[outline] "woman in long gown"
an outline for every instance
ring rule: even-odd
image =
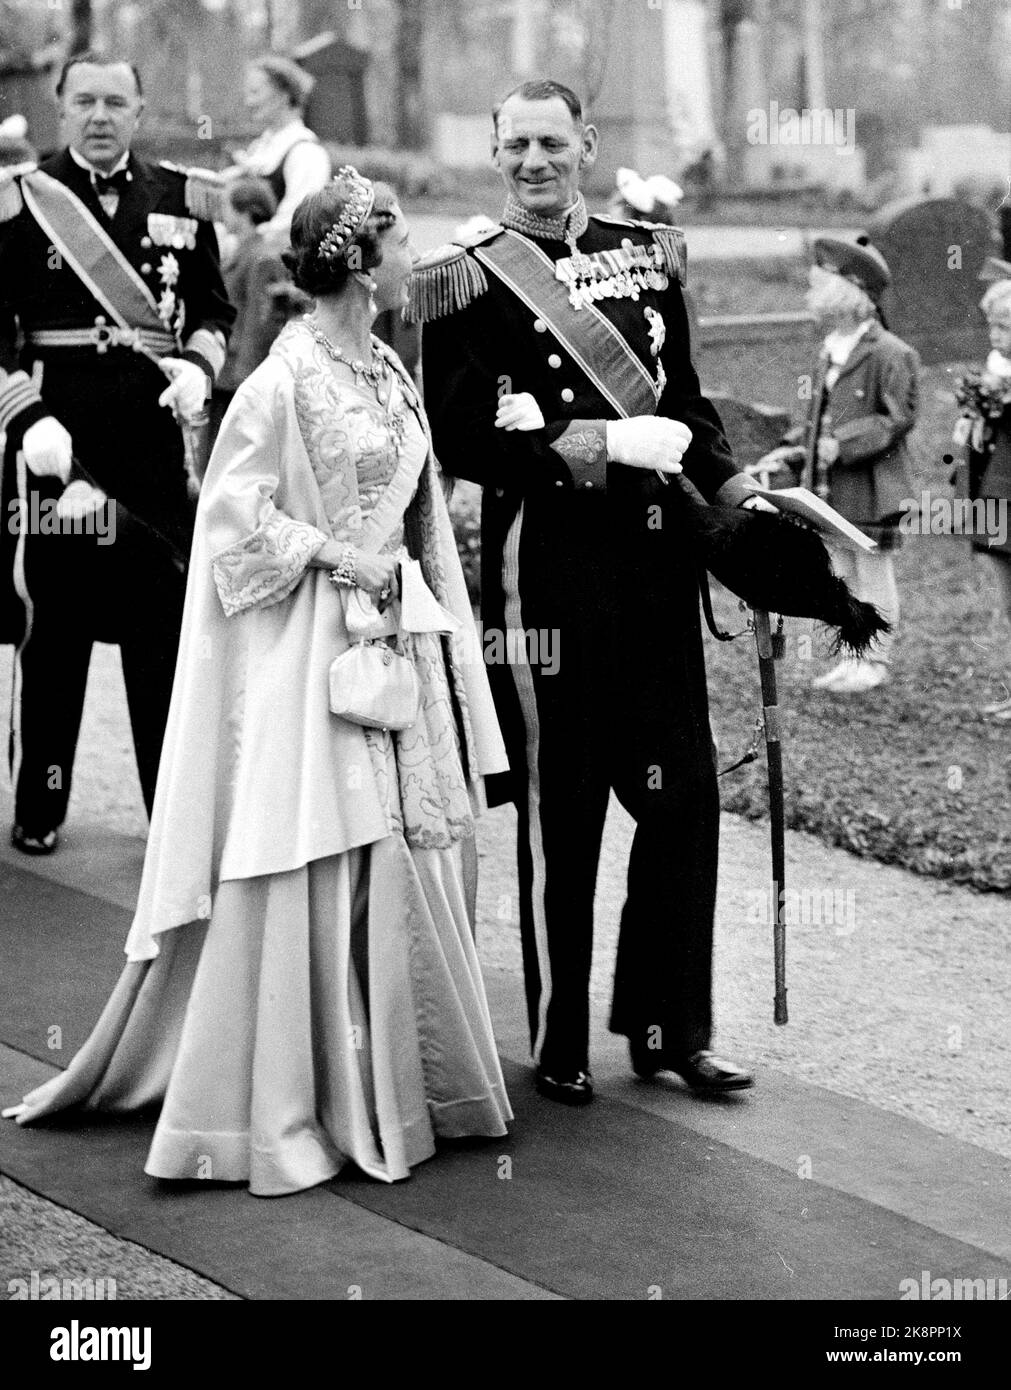
[[[510,1115],[473,942],[464,865],[483,776],[507,766],[423,411],[400,361],[369,332],[376,309],[404,302],[411,261],[406,225],[391,190],[346,171],[296,210],[289,258],[297,283],[318,300],[313,314],[284,328],[266,361],[240,387],[223,423],[200,497],[179,659],[138,908],[127,942],[128,963],[92,1035],[68,1068],[8,1112],[25,1124],[70,1107],[121,1112],[163,1101],[145,1171],[159,1178],[244,1181],[257,1196],[295,1192],[331,1178],[349,1158],[375,1179],[394,1181],[434,1152],[436,1136],[503,1135]],[[392,639],[399,629],[400,648],[413,658],[422,693],[419,720],[400,734],[364,727],[330,713],[329,667],[355,636]]]

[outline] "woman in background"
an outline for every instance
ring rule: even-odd
[[[303,118],[306,104],[316,80],[290,59],[269,53],[250,65],[246,73],[244,91],[245,105],[260,134],[247,149],[238,154],[233,168],[224,172],[226,177],[245,174],[265,179],[270,184],[277,206],[272,218],[263,226],[261,234],[283,246],[287,243],[293,212],[306,196],[322,189],[331,176],[330,156],[316,134],[305,125]]]

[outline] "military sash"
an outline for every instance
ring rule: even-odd
[[[164,336],[167,332],[150,289],[85,205],[67,186],[40,170],[22,178],[22,189],[25,205],[47,237],[87,290],[102,306],[121,330],[154,332]],[[144,351],[139,336],[134,333],[135,346]]]
[[[587,303],[578,311],[573,311],[567,287],[557,278],[553,261],[531,240],[514,231],[507,230],[491,242],[474,248],[473,254],[538,317],[622,418],[655,414],[661,393],[660,386],[620,331],[594,305]]]

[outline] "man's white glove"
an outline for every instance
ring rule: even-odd
[[[97,512],[108,499],[103,490],[82,479],[77,479],[66,487],[57,502],[56,511],[59,518],[82,518],[93,512]]]
[[[159,360],[158,365],[170,379],[170,384],[159,397],[159,405],[169,406],[180,419],[191,420],[204,410],[208,388],[208,376],[198,365],[185,359],[167,357]]]
[[[62,424],[52,416],[46,416],[25,430],[22,447],[28,469],[37,477],[55,476],[66,485],[72,466],[72,438]]]
[[[607,456],[610,461],[671,474],[682,472],[680,460],[692,441],[692,431],[681,422],[655,416],[642,416],[606,422]]]
[[[511,430],[529,431],[545,427],[545,420],[535,398],[528,392],[513,394],[506,394],[499,398],[495,423],[496,427]]]

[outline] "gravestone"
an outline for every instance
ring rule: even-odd
[[[53,97],[54,74],[51,63],[41,70],[24,61],[0,56],[0,121],[19,113],[26,118],[28,126],[28,139],[41,159],[58,149],[60,144],[56,107]]]
[[[1000,245],[993,216],[985,210],[955,198],[907,199],[887,205],[878,212],[867,227],[871,242],[886,258],[894,280],[881,305],[890,329],[917,349],[925,364],[977,358],[985,345],[985,326],[978,305],[985,286],[977,279],[985,257],[999,254]]]
[[[305,112],[305,122],[322,140],[357,146],[365,146],[369,139],[368,120],[365,93],[365,77],[370,55],[327,32],[295,49],[293,55],[300,66],[317,79]]]

